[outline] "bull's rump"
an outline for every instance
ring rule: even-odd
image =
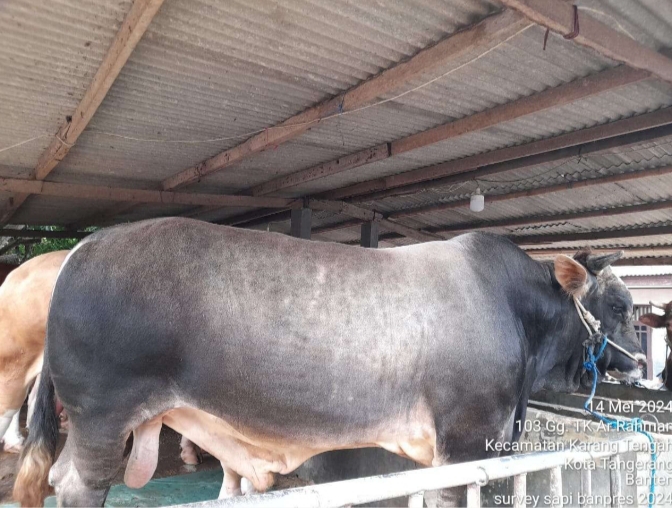
[[[414,412],[420,403],[433,407],[434,390],[441,389],[441,404],[458,399],[463,385],[479,382],[485,398],[509,388],[498,386],[494,393],[469,361],[460,361],[460,356],[475,354],[484,361],[501,357],[505,346],[494,340],[487,344],[472,340],[473,308],[482,298],[460,241],[381,251],[303,241],[276,234],[243,231],[185,219],[161,219],[118,228],[95,235],[72,254],[57,281],[49,324],[49,356],[57,392],[76,412],[101,403],[102,398],[121,398],[138,419],[181,405],[193,406],[250,428],[272,429],[280,435],[300,433],[303,442],[352,428],[375,428]]]

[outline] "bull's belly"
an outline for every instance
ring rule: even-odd
[[[432,464],[435,454],[436,435],[431,415],[425,404],[419,404],[407,415],[398,419],[391,419],[383,425],[367,429],[352,429],[323,440],[316,446],[309,437],[305,439],[299,434],[284,437],[272,436],[247,427],[239,422],[223,419],[198,409],[190,408],[178,408],[170,410],[143,424],[134,431],[134,447],[126,469],[125,482],[132,487],[141,487],[152,477],[158,457],[158,442],[160,426],[164,424],[182,434],[215,457],[227,468],[248,479],[256,489],[262,491],[269,487],[267,480],[270,473],[288,474],[313,456],[330,450],[370,447],[379,447],[428,466]]]

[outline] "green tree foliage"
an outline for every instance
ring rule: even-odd
[[[41,238],[39,242],[19,245],[17,251],[19,258],[22,262],[37,256],[50,252],[60,250],[69,250],[79,243],[80,239],[71,239]],[[44,231],[64,231],[65,228],[53,226],[44,226],[30,229]],[[92,232],[99,228],[92,227],[86,229],[87,232]]]

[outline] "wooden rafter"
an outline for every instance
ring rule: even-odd
[[[657,257],[626,257],[616,261],[612,266],[641,266],[664,265],[672,265],[672,256],[665,256],[661,257],[655,256]]]
[[[579,22],[575,37],[571,37],[574,42],[592,49],[604,56],[624,63],[631,67],[648,71],[666,81],[672,83],[672,60],[650,48],[646,47],[614,27],[609,26],[597,20],[579,7],[577,13]],[[574,35],[575,29],[575,11],[572,3],[554,0],[501,0],[503,4],[522,13],[532,21],[564,36]]]
[[[614,248],[606,249],[592,249],[593,252],[598,253],[610,253],[625,250],[627,256],[635,256],[651,258],[656,257],[672,257],[672,245],[666,246],[638,247],[635,248],[619,249]],[[562,254],[567,255],[572,255],[576,253],[576,249],[526,249],[526,252],[531,256],[537,258],[547,258]]]
[[[117,201],[129,203],[145,203],[185,205],[236,207],[256,206],[282,208],[298,206],[302,202],[291,199],[268,197],[258,197],[234,195],[210,194],[148,190],[88,185],[60,183],[20,179],[0,178],[0,191],[18,193],[29,195],[33,194],[92,200]]]
[[[79,104],[70,118],[60,128],[45,151],[41,155],[35,168],[28,179],[43,181],[71,149],[92,118],[154,17],[165,0],[135,0],[124,20],[94,77]],[[14,214],[30,194],[19,193],[12,196],[9,205],[0,218],[0,227],[8,223]]]
[[[549,244],[565,242],[585,242],[599,240],[607,240],[640,237],[645,237],[665,235],[672,235],[672,226],[653,226],[649,227],[642,227],[622,229],[614,229],[598,231],[589,231],[577,233],[554,234],[542,235],[518,236],[510,237],[513,242],[519,245],[530,245]]]
[[[595,149],[604,150],[619,147],[623,144],[637,143],[669,135],[665,129],[655,131],[654,129],[672,124],[672,106],[661,110],[616,121],[521,145],[496,150],[405,172],[387,177],[378,178],[323,193],[319,197],[326,199],[342,199],[355,196],[357,201],[380,199],[391,196],[408,194],[426,189],[463,181],[461,175],[469,173],[471,178],[495,174],[500,170],[509,170],[527,166],[518,166],[517,159],[525,159],[524,163],[538,164],[586,153],[591,146]],[[482,168],[481,174],[476,173],[477,168]]]
[[[71,184],[7,178],[0,178],[0,192],[15,192],[28,195],[35,194],[91,200],[119,201],[127,203],[152,203],[169,205],[250,207],[254,206],[284,208],[296,208],[304,205],[304,201],[284,198],[194,193],[150,190]],[[310,207],[319,210],[330,210],[363,220],[378,221],[386,228],[397,233],[422,241],[442,239],[436,235],[405,226],[384,218],[380,213],[347,203],[322,200],[310,200]],[[1,230],[0,234],[7,231],[10,236],[17,236],[16,230]]]

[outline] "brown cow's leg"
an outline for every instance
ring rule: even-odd
[[[16,445],[20,446],[22,443],[17,443],[17,439],[21,437],[18,426],[18,414],[26,397],[27,389],[24,385],[22,378],[20,380],[9,378],[5,374],[0,377],[0,440],[4,441],[7,446],[5,448],[11,448]]]
[[[4,441],[3,448],[4,451],[10,453],[20,453],[23,447],[24,439],[20,432],[19,421],[20,411],[17,411],[12,418],[9,427],[5,433],[3,440]]]
[[[191,441],[185,436],[182,436],[180,443],[180,447],[181,451],[180,456],[183,462],[188,465],[199,465],[202,461],[202,455],[199,447]]]

